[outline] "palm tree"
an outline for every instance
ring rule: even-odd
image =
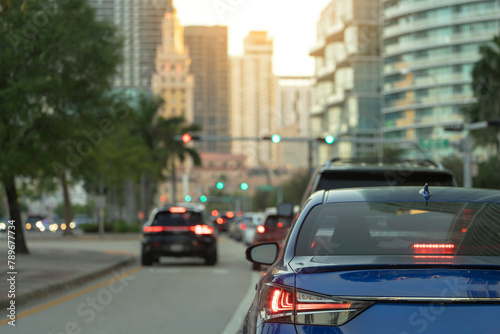
[[[166,167],[171,170],[172,178],[172,202],[176,199],[175,167],[176,161],[184,162],[187,156],[191,157],[195,165],[201,165],[201,160],[195,149],[186,146],[183,142],[176,139],[179,134],[201,130],[198,126],[187,123],[183,116],[177,116],[166,119],[158,115],[158,110],[164,105],[163,98],[145,93],[141,93],[137,98],[135,126],[134,134],[140,136],[149,149],[151,162],[155,165],[151,172],[143,171],[141,174],[141,193],[142,211],[147,214],[150,207],[152,194],[151,185],[151,180],[160,181],[163,177],[163,172]]]
[[[187,133],[195,132],[200,130],[199,125],[187,124],[183,116],[176,116],[168,119],[158,119],[157,128],[158,132],[158,138],[159,138],[165,153],[166,163],[171,172],[172,192],[172,201],[175,202],[177,193],[176,188],[176,176],[175,169],[177,160],[183,163],[188,155],[193,161],[194,165],[198,166],[201,165],[201,159],[195,148],[187,147],[184,142],[177,139],[178,136]]]

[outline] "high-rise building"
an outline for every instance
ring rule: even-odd
[[[186,26],[184,30],[184,42],[191,58],[191,72],[194,76],[194,98],[193,103],[194,123],[201,126],[200,134],[210,136],[229,136],[229,68],[227,46],[227,26]],[[228,153],[230,149],[230,142],[224,141],[204,141],[195,143],[195,148],[201,151]]]
[[[276,113],[277,117],[276,123],[277,132],[283,137],[301,137],[305,138],[310,137],[310,112],[314,102],[314,79],[310,77],[284,76],[278,76],[277,83]],[[288,142],[284,141],[280,146],[279,162],[278,166],[284,166],[288,169],[305,167],[308,166],[309,152],[309,144],[306,142]]]
[[[384,99],[383,110],[384,124],[383,131],[386,137],[424,141],[432,147],[443,146],[439,141],[444,138],[458,135],[441,130],[444,125],[460,123],[462,119],[460,108],[474,101],[471,86],[471,72],[473,65],[480,57],[478,50],[481,45],[491,40],[500,29],[500,4],[497,0],[477,1],[454,1],[448,0],[439,2],[427,0],[418,1],[396,0],[385,0],[383,4],[383,16],[385,28],[383,34],[384,47],[383,54],[383,91]]]
[[[273,41],[265,31],[251,31],[244,39],[244,55],[231,57],[230,79],[231,99],[231,136],[236,137],[246,137],[269,136],[276,132],[277,119],[275,110],[276,106],[276,80],[272,71]],[[240,141],[232,141],[232,154],[246,154],[249,168],[274,167],[278,164],[278,146],[270,142]]]
[[[166,12],[161,23],[161,29],[162,35],[161,44],[158,44],[155,62],[156,70],[153,75],[152,84],[152,89],[153,93],[162,97],[165,102],[158,113],[165,118],[176,116],[184,116],[188,123],[192,123],[194,119],[192,102],[193,100],[193,76],[190,72],[190,66],[191,60],[184,46],[183,33],[183,29],[177,17],[176,10],[173,8],[171,12]]]
[[[137,90],[151,90],[151,77],[155,70],[154,62],[155,58],[157,45],[161,43],[161,20],[166,12],[172,12],[172,0],[89,0],[89,4],[95,8],[97,19],[110,21],[116,26],[120,35],[124,38],[123,50],[123,62],[114,80],[114,87],[117,88]]]
[[[364,138],[373,138],[379,136],[380,118],[380,47],[379,0],[338,0],[330,3],[322,12],[317,25],[317,40],[309,54],[315,58],[315,96],[316,102],[311,113],[311,127],[312,135],[318,137],[328,135],[353,139]],[[320,163],[333,156],[339,156],[349,158],[372,153],[373,147],[369,144],[357,144],[346,141],[334,145],[321,145],[318,152]]]

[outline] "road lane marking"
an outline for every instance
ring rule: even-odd
[[[181,269],[173,268],[151,268],[148,270],[152,273],[172,274],[178,274],[182,273],[182,271]]]
[[[143,268],[142,266],[138,266],[131,269],[123,274],[119,276],[114,277],[106,281],[93,286],[87,288],[83,290],[64,297],[58,299],[53,301],[16,315],[16,320],[17,320],[30,315],[44,310],[57,305],[78,297],[105,286],[110,284],[122,278],[130,275],[134,273]],[[7,318],[7,319],[0,321],[0,326],[5,324],[11,320]]]
[[[261,275],[256,272],[252,272],[252,275],[250,281],[250,285],[246,294],[235,313],[233,315],[231,319],[226,326],[222,334],[234,334],[238,331],[241,326],[244,319],[248,311],[256,293],[255,287],[261,276]]]

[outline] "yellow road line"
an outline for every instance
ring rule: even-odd
[[[122,278],[130,275],[136,272],[142,268],[142,266],[138,266],[126,272],[122,275],[112,278],[106,281],[87,288],[83,290],[61,298],[45,304],[24,312],[20,314],[16,315],[16,320],[30,315],[49,308],[67,301],[73,299],[97,289],[112,283]],[[1,326],[11,321],[9,318],[0,321],[0,326]]]

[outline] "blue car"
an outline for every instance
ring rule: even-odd
[[[426,186],[422,187],[365,188],[319,191],[311,195],[304,205],[281,250],[277,243],[265,243],[248,247],[246,256],[251,262],[270,266],[259,282],[256,295],[242,327],[243,333],[292,333],[296,334],[345,333],[443,334],[448,333],[500,333],[500,191],[492,190]]]

